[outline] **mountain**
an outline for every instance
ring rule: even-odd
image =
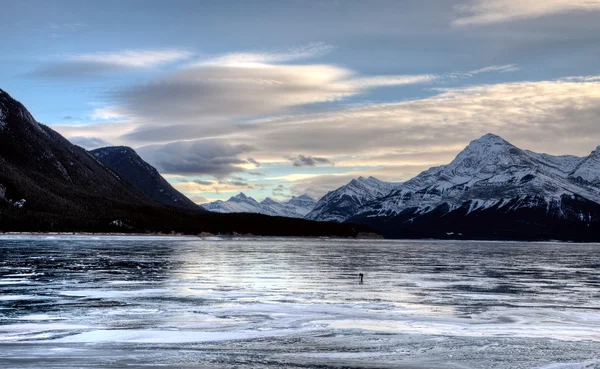
[[[152,201],[134,187],[123,182],[113,171],[97,160],[85,150],[72,144],[50,128],[37,122],[22,104],[13,99],[4,91],[0,90],[0,185],[2,189],[4,216],[13,208],[9,205],[19,200],[23,205],[19,215],[36,214],[35,221],[43,222],[51,218],[51,214],[60,213],[62,219],[75,221],[85,225],[93,212],[113,208],[118,213],[129,205],[152,206]]]
[[[146,162],[131,148],[122,146],[115,147],[106,147],[92,150],[91,154],[119,175],[123,179],[143,193],[153,201],[166,206],[177,207],[192,210],[197,210],[199,206],[179,192],[174,188],[160,175],[156,169]]]
[[[331,191],[318,201],[310,213],[304,218],[319,221],[332,221],[341,222],[357,213],[362,206],[376,199],[386,196],[399,186],[399,183],[394,183],[384,182],[372,177],[365,178],[361,177],[354,179],[347,184],[333,191]]]
[[[339,214],[339,220],[368,224],[389,237],[485,238],[500,239],[562,239],[583,240],[600,239],[596,231],[600,223],[600,189],[598,180],[600,172],[600,150],[593,151],[588,157],[558,156],[536,153],[518,148],[496,135],[488,134],[470,143],[450,164],[432,168],[401,184],[391,192],[378,197],[361,205],[356,210]]]
[[[198,206],[193,209],[165,206],[164,198],[152,196],[153,191],[142,191],[124,179],[140,168],[145,183],[157,184],[148,178],[153,172],[130,153],[122,163],[127,169],[122,176],[84,149],[71,143],[59,134],[43,124],[38,123],[22,104],[16,101],[4,91],[0,89],[0,231],[32,231],[43,232],[52,231],[121,232],[179,232],[189,234],[205,232],[217,234],[252,234],[270,236],[324,236],[355,237],[361,233],[371,231],[368,227],[351,224],[320,223],[299,219],[272,217],[256,214],[217,214],[204,211]]]
[[[212,212],[223,213],[254,213],[274,216],[278,216],[294,218],[302,218],[312,210],[316,203],[316,201],[307,195],[303,195],[298,197],[293,197],[286,202],[281,203],[269,198],[267,198],[261,202],[258,202],[254,199],[245,195],[243,192],[225,201],[219,200],[211,203],[203,204],[203,208]]]

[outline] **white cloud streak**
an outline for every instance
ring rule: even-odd
[[[72,62],[85,63],[104,64],[129,68],[147,68],[172,63],[190,58],[195,54],[187,50],[169,49],[158,50],[126,50],[115,52],[102,52],[82,54],[72,55],[67,55],[67,61]]]
[[[264,64],[268,64],[281,63],[301,59],[313,58],[324,55],[333,49],[333,46],[319,42],[288,49],[284,51],[256,52],[244,52],[230,53],[202,60],[191,65],[194,66],[260,66]]]

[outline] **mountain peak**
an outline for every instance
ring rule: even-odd
[[[513,146],[509,142],[505,140],[501,137],[492,133],[487,133],[479,138],[474,140],[470,142],[469,147],[471,144],[486,145],[506,145]]]
[[[458,154],[454,162],[458,161],[462,161],[467,158],[471,158],[471,160],[479,161],[498,160],[505,156],[510,156],[517,155],[522,151],[501,137],[494,134],[489,133],[477,139],[472,141],[465,148],[465,149]]]
[[[239,194],[232,197],[232,199],[246,200],[248,197],[242,192],[239,193]]]
[[[19,102],[13,98],[7,93],[0,89],[0,121],[2,123],[0,128],[4,128],[8,124],[10,128],[10,121],[16,121],[20,122],[28,123],[35,126],[36,128],[40,129],[38,124],[33,117],[25,107]],[[13,124],[13,127],[17,127],[18,125]]]
[[[96,149],[90,151],[95,157],[100,158],[105,157],[109,155],[113,155],[118,153],[120,155],[137,155],[136,151],[130,147],[126,146],[107,146],[109,147],[104,147]]]
[[[270,197],[266,197],[261,203],[262,204],[276,204],[277,202],[271,198]]]

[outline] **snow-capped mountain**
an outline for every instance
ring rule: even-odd
[[[359,209],[366,204],[374,200],[388,195],[398,187],[401,183],[384,182],[372,177],[365,178],[360,177],[351,181],[347,184],[333,191],[331,191],[318,201],[313,210],[305,216],[306,219],[322,221],[332,221],[341,222],[358,213]]]
[[[243,192],[225,201],[220,200],[202,205],[205,209],[213,212],[224,213],[255,213],[273,216],[280,216],[294,218],[302,218],[314,208],[316,201],[307,195],[303,195],[298,197],[292,197],[289,201],[281,203],[269,198],[259,202],[252,198],[247,196]]]
[[[336,207],[327,203],[329,194],[323,198],[309,217],[319,209],[333,208],[336,212],[323,212],[320,219],[355,222],[371,225],[389,236],[437,236],[449,234],[468,233],[473,237],[519,237],[518,232],[525,237],[557,237],[578,230],[587,234],[585,229],[600,223],[600,150],[593,151],[588,157],[580,158],[573,156],[555,156],[522,150],[492,133],[471,142],[450,164],[432,168],[401,184],[391,191],[343,212],[343,207]],[[350,184],[330,193],[343,192]]]
[[[155,168],[146,162],[131,148],[123,146],[117,146],[115,147],[106,147],[93,150],[89,152],[118,174],[123,179],[138,189],[155,202],[163,205],[194,210],[199,209],[198,205],[179,192],[168,183],[159,173]]]
[[[378,200],[361,208],[359,213],[367,213],[371,216],[385,216],[396,215],[409,208],[415,213],[428,212],[445,203],[451,212],[468,204],[468,212],[491,207],[503,208],[511,203],[512,209],[531,206],[528,202],[532,201],[543,204],[549,208],[559,208],[562,200],[563,196],[577,196],[600,204],[599,192],[595,189],[584,187],[572,180],[573,176],[588,181],[594,181],[593,160],[589,158],[577,159],[568,156],[556,157],[545,154],[538,154],[522,150],[495,135],[488,134],[470,143],[450,164],[429,169],[408,181],[387,197]],[[600,173],[600,165],[596,165],[595,173]]]

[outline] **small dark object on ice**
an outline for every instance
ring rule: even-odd
[[[360,281],[361,285],[363,282],[363,277],[364,277],[363,273],[359,273]]]

